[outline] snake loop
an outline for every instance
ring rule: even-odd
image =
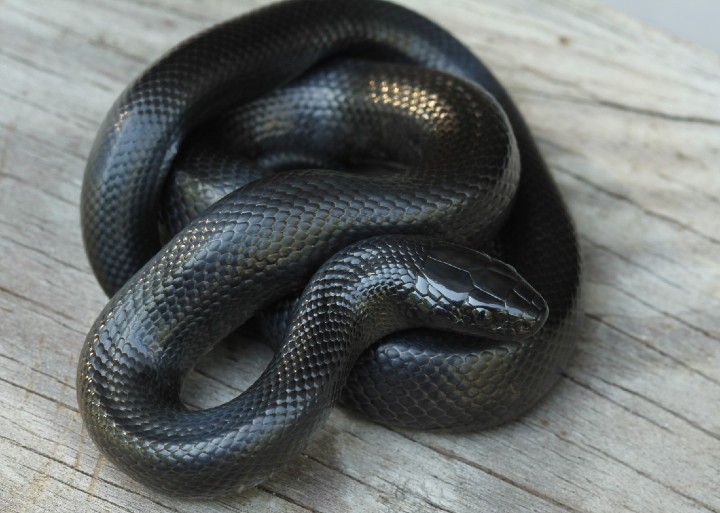
[[[88,334],[78,367],[78,399],[85,424],[97,445],[114,463],[141,482],[170,494],[206,497],[221,495],[261,482],[305,447],[338,399],[383,424],[430,429],[480,429],[521,415],[547,393],[571,355],[580,265],[574,229],[563,202],[523,120],[508,95],[483,64],[447,32],[413,12],[382,1],[308,0],[277,3],[213,28],[185,42],[150,67],[118,98],[101,127],[87,163],[81,202],[83,234],[89,259],[102,288],[112,297]],[[273,360],[254,385],[230,402],[208,410],[191,411],[178,399],[182,381],[197,360],[226,335],[263,311],[276,346]],[[304,289],[297,302],[277,302]],[[482,247],[508,264],[476,251]],[[162,231],[170,240],[161,247]]]

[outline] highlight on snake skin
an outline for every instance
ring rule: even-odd
[[[144,485],[175,496],[212,497],[233,493],[264,481],[302,452],[338,402],[375,422],[389,426],[427,430],[474,431],[502,424],[530,410],[549,392],[572,356],[580,279],[580,259],[572,221],[527,126],[506,91],[482,62],[443,28],[405,8],[381,1],[307,0],[273,4],[207,30],[176,47],[140,75],[118,98],[100,128],[86,166],[81,199],[81,220],[86,251],[98,281],[111,298],[87,335],[78,365],[78,400],[84,423],[98,448],[118,467]],[[235,399],[210,409],[190,409],[178,397],[184,380],[197,361],[219,341],[252,320],[260,325],[275,355],[258,380]]]

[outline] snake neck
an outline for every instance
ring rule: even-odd
[[[319,270],[299,301],[282,345],[277,350],[275,359],[284,364],[284,373],[295,375],[311,367],[310,375],[321,377],[320,390],[331,385],[333,401],[342,387],[349,372],[360,353],[374,342],[394,332],[409,328],[414,323],[407,304],[415,279],[414,259],[405,255],[397,255],[390,247],[357,245],[335,256]],[[387,265],[389,260],[397,265]],[[333,380],[325,383],[325,377]]]

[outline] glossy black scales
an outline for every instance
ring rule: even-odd
[[[177,495],[217,496],[260,482],[303,449],[338,399],[381,423],[426,429],[480,429],[514,418],[532,406],[551,388],[569,358],[580,271],[575,234],[564,205],[523,120],[502,87],[467,49],[435,24],[403,8],[378,1],[308,0],[276,4],[218,26],[173,49],[129,86],[109,112],[90,155],[83,184],[82,219],[86,249],[98,280],[112,298],[90,331],[78,365],[78,400],[87,429],[101,450],[117,465],[146,485]],[[194,363],[219,340],[257,314],[263,314],[276,348],[274,359],[256,383],[235,400],[207,411],[190,411],[179,401],[178,390]],[[489,250],[507,264],[465,247]],[[296,301],[277,301],[305,290]]]

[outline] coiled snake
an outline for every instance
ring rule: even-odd
[[[482,63],[442,28],[403,8],[379,1],[298,0],[273,5],[217,26],[177,47],[147,70],[121,95],[102,124],[87,164],[81,202],[84,241],[95,275],[111,299],[92,327],[80,356],[77,395],[85,425],[98,446],[115,464],[146,485],[176,495],[215,497],[261,482],[299,452],[322,425],[336,399],[384,424],[427,429],[480,429],[512,419],[534,405],[550,389],[570,357],[580,271],[578,250],[571,220],[524,121],[502,87]],[[234,400],[209,410],[191,411],[178,399],[182,381],[199,357],[222,338],[260,312],[276,345],[274,358],[255,384]],[[277,302],[304,289],[299,301]],[[511,265],[504,264],[474,249],[483,249]],[[171,238],[161,249],[161,232]]]

